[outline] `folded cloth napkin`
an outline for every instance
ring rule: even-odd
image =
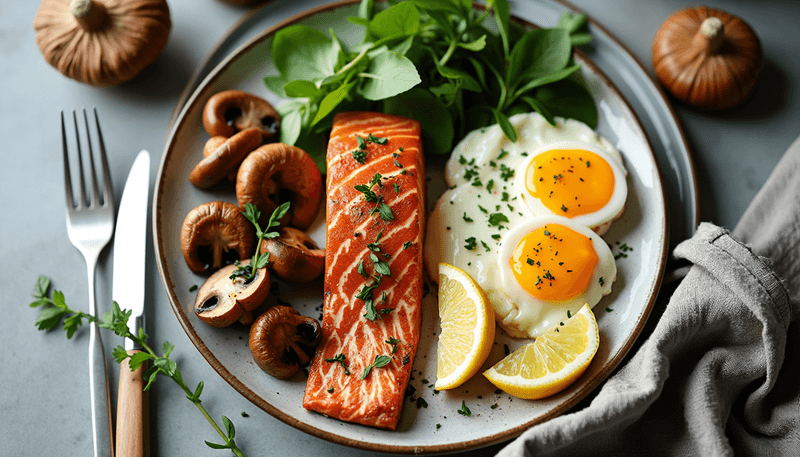
[[[499,456],[580,455],[733,455],[800,456],[800,138],[793,143],[742,218],[733,233],[708,223],[701,224],[693,238],[679,244],[673,254],[694,264],[675,291],[649,337],[624,366],[609,378],[588,406],[529,429],[499,452]]]

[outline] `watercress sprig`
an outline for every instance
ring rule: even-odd
[[[235,444],[235,426],[227,416],[222,416],[223,431],[201,403],[200,397],[205,384],[201,381],[194,390],[190,389],[184,381],[175,361],[169,358],[175,347],[166,340],[162,346],[162,355],[158,355],[147,343],[148,336],[141,328],[137,336],[130,332],[127,323],[133,311],[121,309],[117,302],[113,302],[111,311],[104,313],[101,320],[94,316],[68,307],[63,293],[56,290],[49,297],[50,280],[47,276],[39,275],[34,288],[34,301],[28,306],[41,308],[35,323],[39,330],[50,330],[59,326],[63,319],[63,329],[70,340],[83,322],[92,323],[96,322],[98,327],[110,330],[119,336],[131,340],[142,348],[142,352],[136,352],[132,355],[128,354],[123,346],[119,345],[112,350],[115,361],[119,363],[129,358],[130,371],[134,371],[147,361],[152,363],[142,378],[148,380],[144,390],[148,390],[159,375],[164,375],[170,378],[183,390],[187,397],[199,410],[222,439],[224,444],[205,441],[206,445],[214,449],[228,449],[238,457],[244,457],[244,453]]]
[[[516,131],[508,119],[515,114],[535,110],[553,124],[556,116],[574,118],[594,127],[597,121],[596,107],[579,74],[579,67],[572,57],[572,47],[590,42],[586,17],[581,14],[564,13],[556,27],[526,30],[511,23],[509,0],[488,0],[484,9],[473,8],[471,0],[421,0],[389,1],[386,8],[374,5],[372,0],[361,0],[357,15],[347,19],[364,30],[361,44],[348,47],[331,28],[328,34],[304,25],[294,25],[278,31],[272,44],[271,55],[277,73],[264,77],[265,85],[276,95],[293,99],[278,107],[282,115],[281,142],[303,146],[325,171],[325,132],[331,128],[334,111],[346,110],[375,110],[414,118],[421,121],[426,153],[448,154],[455,142],[474,129],[498,123],[509,140],[516,141]]]
[[[256,206],[249,202],[245,206],[245,210],[241,213],[253,224],[256,230],[257,240],[256,249],[251,260],[250,265],[238,265],[229,278],[232,280],[238,277],[244,277],[248,281],[254,278],[257,270],[266,266],[269,260],[269,252],[262,256],[260,253],[260,247],[263,240],[277,237],[280,235],[278,231],[270,231],[271,228],[280,226],[279,220],[285,216],[290,207],[290,202],[283,203],[274,210],[269,219],[266,230],[262,230],[258,221],[261,217],[261,213]]]

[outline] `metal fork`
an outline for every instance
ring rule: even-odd
[[[97,134],[103,177],[102,199],[99,191],[88,118],[84,108],[83,115],[86,132],[85,144],[88,145],[89,168],[91,172],[91,200],[87,198],[80,136],[76,111],[72,111],[77,149],[77,166],[80,180],[78,201],[74,201],[68,154],[66,129],[63,110],[61,114],[65,190],[66,196],[66,220],[68,235],[71,242],[83,255],[87,265],[89,293],[89,313],[96,316],[97,312],[94,281],[98,257],[113,236],[115,221],[115,203],[106,153],[96,109],[93,110]],[[94,456],[113,456],[110,396],[105,355],[97,324],[90,324],[89,356],[90,393],[92,416]]]

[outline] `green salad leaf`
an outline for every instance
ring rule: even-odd
[[[517,133],[509,118],[515,114],[536,111],[554,125],[557,117],[578,119],[593,128],[597,125],[597,109],[573,58],[573,47],[591,42],[586,16],[564,12],[556,27],[529,30],[512,23],[508,0],[488,0],[486,9],[475,8],[470,0],[418,0],[390,1],[383,4],[362,0],[358,8],[358,15],[347,18],[364,34],[359,43],[342,42],[334,30],[323,32],[304,25],[289,26],[277,32],[272,44],[272,60],[277,73],[263,77],[266,87],[278,96],[292,99],[277,107],[282,116],[281,142],[305,148],[325,172],[325,146],[335,112],[349,110],[368,110],[398,114],[419,120],[422,125],[425,151],[430,154],[449,154],[454,144],[472,130],[498,124],[510,141],[517,141]]]

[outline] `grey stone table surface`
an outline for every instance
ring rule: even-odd
[[[87,330],[82,328],[69,342],[60,331],[38,332],[33,325],[38,311],[27,307],[37,275],[46,274],[74,307],[81,308],[88,298],[84,259],[68,240],[65,225],[59,111],[83,107],[98,107],[109,154],[115,192],[119,196],[136,153],[143,148],[152,152],[151,179],[155,178],[171,114],[194,69],[247,10],[216,0],[169,0],[173,25],[168,45],[158,60],[134,80],[116,87],[98,89],[67,79],[46,63],[36,46],[32,23],[39,3],[0,1],[0,135],[3,166],[0,172],[1,219],[0,223],[0,287],[5,315],[0,321],[0,420],[0,456],[71,456],[92,454],[88,384]],[[736,14],[748,21],[760,36],[766,60],[761,80],[752,97],[738,108],[719,114],[705,114],[675,103],[675,108],[695,161],[702,219],[732,228],[790,143],[800,135],[800,60],[795,57],[800,39],[800,1],[714,1],[705,2]],[[146,309],[149,334],[158,347],[167,339],[177,347],[173,354],[189,384],[205,381],[204,404],[216,417],[225,414],[235,419],[238,445],[249,455],[298,455],[365,456],[378,454],[343,447],[300,432],[261,411],[236,392],[209,366],[182,331],[162,288],[152,249],[152,235],[148,233]],[[174,384],[163,378],[152,388],[150,421],[152,456],[224,455],[205,446],[203,440],[218,440],[214,431]],[[685,0],[573,0],[573,4],[614,34],[651,72],[650,47],[656,28],[673,12],[696,3]],[[101,258],[96,290],[102,312],[110,308],[111,256],[107,250]],[[118,373],[109,354],[110,382],[115,391]],[[104,342],[108,351],[122,340],[107,333]],[[493,455],[500,445],[469,453],[473,455]]]

